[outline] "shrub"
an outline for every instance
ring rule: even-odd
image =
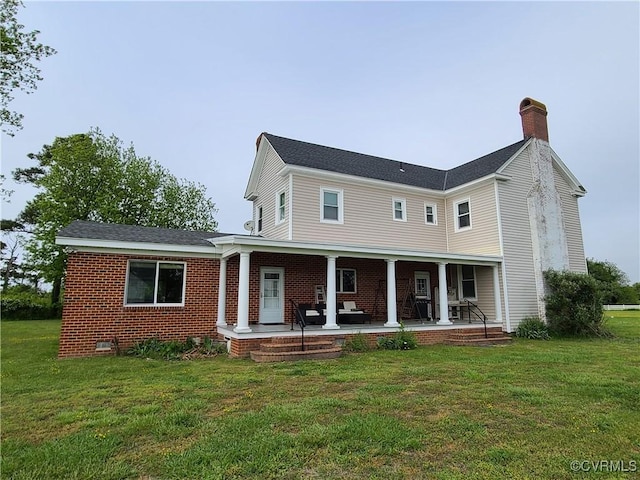
[[[39,320],[57,318],[61,318],[62,312],[62,306],[59,304],[51,304],[49,300],[44,298],[30,297],[3,297],[0,301],[0,308],[3,319],[20,320]]]
[[[371,350],[371,348],[367,340],[367,336],[361,332],[358,333],[349,338],[345,344],[345,350],[353,352],[363,352]]]
[[[226,344],[212,340],[210,337],[204,337],[203,342],[199,344],[192,337],[188,337],[184,343],[176,340],[164,341],[159,340],[156,336],[142,341],[138,342],[127,350],[126,354],[138,357],[168,360],[179,360],[179,359],[214,355],[227,353]]]
[[[393,337],[380,337],[377,342],[379,348],[391,350],[404,350],[415,349],[418,345],[415,333],[404,330],[404,324],[402,323],[399,331],[395,333]]]
[[[204,337],[202,345],[198,348],[201,353],[206,354],[227,354],[227,346],[226,342],[223,342],[211,339],[210,337]]]
[[[516,330],[516,336],[521,338],[546,340],[550,339],[548,326],[538,317],[525,317],[519,324]]]
[[[544,275],[548,293],[545,298],[547,322],[550,332],[555,334],[569,336],[606,336],[610,338],[611,334],[604,326],[604,315],[601,297],[597,282],[589,275],[571,272],[562,272],[547,270]]]

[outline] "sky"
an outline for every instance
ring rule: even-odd
[[[44,79],[32,95],[17,94],[11,108],[24,114],[23,128],[13,137],[2,135],[2,173],[10,178],[12,169],[33,165],[27,156],[57,138],[97,128],[135,146],[137,154],[155,159],[177,177],[202,183],[218,208],[219,231],[244,234],[243,223],[252,217],[251,204],[243,197],[255,155],[255,140],[263,132],[440,169],[452,168],[522,139],[519,102],[527,96],[547,104],[550,145],[589,192],[579,201],[586,257],[614,262],[635,282],[640,281],[640,102],[640,5],[636,2],[60,2],[26,2],[18,17],[27,30],[40,29],[39,39],[59,52],[39,63]],[[2,218],[14,218],[36,191],[8,181],[5,187],[15,191],[8,203],[3,204]]]

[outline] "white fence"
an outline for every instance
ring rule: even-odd
[[[618,311],[621,310],[640,310],[640,305],[603,305],[603,309],[606,310]]]

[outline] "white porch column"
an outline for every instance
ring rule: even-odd
[[[503,320],[502,315],[502,310],[500,293],[499,270],[497,265],[492,266],[493,276],[493,280],[494,298],[495,310],[496,322],[502,323]]]
[[[440,320],[436,323],[439,325],[450,325],[453,323],[449,321],[448,312],[448,291],[446,273],[446,263],[438,263],[439,290]]]
[[[327,280],[326,303],[326,316],[325,325],[321,328],[326,329],[337,329],[341,328],[337,325],[336,284],[336,256],[327,256]]]
[[[218,300],[217,319],[216,326],[223,327],[227,326],[226,319],[226,288],[227,266],[227,258],[221,258],[219,268],[219,283]]]
[[[387,259],[387,322],[383,325],[386,327],[399,327],[400,325],[397,320],[397,311],[396,288],[396,275],[395,266],[396,260],[392,259]]]
[[[249,278],[250,256],[250,252],[242,252],[240,255],[239,274],[238,295],[237,321],[237,325],[234,329],[235,332],[240,333],[248,333],[252,331],[248,324],[249,302]]]

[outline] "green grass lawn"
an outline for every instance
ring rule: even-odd
[[[235,478],[324,479],[527,479],[640,478],[640,312],[608,312],[609,326],[618,336],[612,340],[516,340],[512,345],[497,347],[428,346],[411,351],[379,351],[346,355],[334,361],[263,364],[223,357],[172,362],[120,357],[57,360],[58,321],[3,321],[1,358],[2,404],[2,479],[231,479]],[[621,462],[616,468],[633,470],[634,461],[639,472],[611,472],[616,466],[597,465],[600,472],[572,471],[571,461],[594,462]]]

